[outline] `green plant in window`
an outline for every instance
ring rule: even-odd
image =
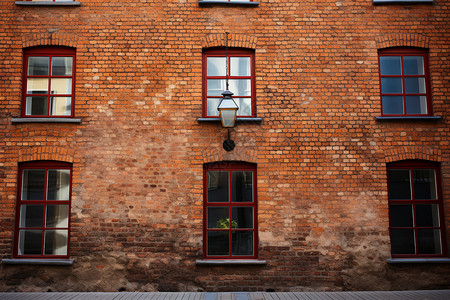
[[[217,221],[217,228],[226,229],[230,228],[229,227],[230,222],[229,218],[224,218]],[[231,224],[232,228],[237,228],[238,226],[238,225],[237,221],[233,220],[232,220]]]

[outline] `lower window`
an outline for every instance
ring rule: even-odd
[[[47,161],[24,163],[19,166],[19,185],[16,215],[16,222],[14,256],[25,258],[64,258],[69,256],[69,226],[71,195],[71,176],[72,168],[71,164],[59,162]]]
[[[447,252],[446,246],[442,196],[441,195],[439,165],[435,163],[424,161],[415,161],[411,160],[398,162],[389,164],[387,168],[389,195],[390,229],[391,241],[391,249],[393,257],[422,257],[445,256]]]
[[[221,162],[219,163],[209,164],[205,165],[204,174],[204,254],[205,258],[223,259],[257,258],[257,221],[256,178],[256,167],[252,164],[227,162]]]

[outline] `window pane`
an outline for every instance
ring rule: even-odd
[[[20,210],[20,218],[19,227],[36,228],[42,228],[43,226],[43,205],[21,205]]]
[[[251,231],[236,231],[232,232],[232,255],[253,255],[253,232]]]
[[[439,217],[439,208],[437,204],[419,204],[417,205],[416,206],[416,215],[417,221],[416,226],[419,227],[438,227],[440,226]]]
[[[226,76],[226,58],[224,57],[207,57],[207,76]]]
[[[230,57],[230,75],[233,76],[251,76],[251,74],[250,57]]]
[[[414,77],[412,78],[405,78],[405,92],[411,94],[422,93],[426,93],[426,91],[425,78],[421,77]]]
[[[50,97],[51,100],[50,115],[70,115],[71,113],[71,97]]]
[[[423,57],[421,56],[406,56],[403,58],[404,70],[404,74],[407,75],[424,75],[424,64]]]
[[[233,93],[235,97],[242,96],[251,96],[251,80],[249,79],[232,79],[230,80],[229,81],[229,90]]]
[[[71,94],[72,92],[72,79],[68,78],[52,78],[51,81],[51,94]]]
[[[33,96],[31,97],[26,97],[26,115],[47,115],[47,108],[48,100],[47,96]]]
[[[41,255],[42,237],[42,231],[40,230],[20,230],[19,233],[18,250],[18,254],[21,255]]]
[[[229,255],[229,231],[215,231],[213,232],[207,232],[207,255],[214,256],[222,256]]]
[[[72,74],[72,65],[73,61],[72,57],[53,57],[52,60],[52,75],[55,76],[71,76]]]
[[[242,228],[253,229],[253,207],[233,207],[232,210],[232,222],[233,228]]]
[[[70,170],[48,170],[48,183],[47,200],[69,200],[70,186]]]
[[[410,173],[409,170],[393,169],[388,170],[389,195],[389,199],[393,200],[406,199],[411,199]]]
[[[47,207],[46,220],[46,228],[67,228],[68,226],[69,214],[69,205],[48,205]]]
[[[28,60],[28,75],[48,75],[49,73],[49,57],[29,57]]]
[[[409,114],[427,114],[427,97],[425,96],[407,96],[405,97],[406,101],[406,113]]]
[[[68,230],[46,230],[45,233],[45,255],[67,255]]]
[[[228,207],[208,207],[207,210],[207,227],[208,229],[213,228],[219,228],[223,229],[230,228],[229,209]]]
[[[384,77],[386,78],[381,78],[381,83],[382,93],[385,94],[392,94],[392,93],[396,94],[400,94],[403,92],[402,83],[402,79],[400,78]]]
[[[252,175],[254,174],[250,171],[232,171],[232,202],[253,202],[253,180]]]
[[[249,116],[252,114],[251,107],[251,99],[249,98],[233,98],[234,102],[235,101],[239,108],[237,112],[237,115],[240,116]]]
[[[401,96],[383,96],[382,99],[383,110],[383,114],[403,114],[403,97]]]
[[[207,116],[219,116],[219,112],[217,108],[221,100],[221,98],[207,98]]]
[[[401,57],[399,56],[383,56],[381,57],[380,58],[380,71],[381,75],[401,75]]]
[[[208,80],[207,81],[207,96],[222,96],[223,91],[225,91],[226,87],[226,83],[225,79],[210,79]]]
[[[440,231],[439,229],[418,229],[417,232],[418,253],[421,254],[441,254],[442,252],[441,246]]]
[[[22,200],[44,200],[45,178],[45,170],[31,169],[23,170],[22,187],[22,191],[21,196]]]
[[[27,81],[27,94],[48,94],[48,78],[28,78]]]
[[[413,214],[412,205],[390,205],[390,215],[391,227],[413,227]]]
[[[209,202],[229,202],[229,187],[228,172],[224,171],[207,171],[207,187],[208,191],[207,200]]]
[[[414,234],[413,229],[392,229],[391,232],[392,254],[415,254],[414,239]]]
[[[414,191],[415,199],[419,199],[423,200],[430,199],[437,199],[436,188],[435,175],[435,171],[432,169],[414,169]]]

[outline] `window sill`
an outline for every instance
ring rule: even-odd
[[[262,118],[243,118],[237,117],[236,120],[237,123],[241,123],[250,122],[260,123],[262,122]],[[220,118],[198,118],[197,121],[200,122],[216,122],[220,123],[221,122]]]
[[[69,118],[12,118],[11,122],[14,124],[17,123],[77,123],[81,123],[81,119]]]
[[[378,121],[437,121],[442,119],[442,117],[440,116],[395,116],[391,117],[376,117],[374,118]]]
[[[38,265],[73,265],[73,259],[2,259],[2,264],[19,265],[29,264]]]
[[[81,2],[75,1],[16,1],[15,4],[21,6],[81,6]]]
[[[404,3],[412,4],[415,3],[419,4],[424,3],[433,3],[434,0],[373,0],[374,5],[375,4],[379,4]]]
[[[266,265],[267,263],[266,261],[262,260],[255,260],[251,259],[245,260],[233,260],[229,259],[231,260],[197,260],[196,263],[198,265]]]
[[[233,1],[231,2],[224,0],[200,0],[198,1],[199,5],[210,4],[216,4],[235,5],[242,5],[255,6],[259,5],[259,2],[238,1]]]
[[[446,263],[444,264],[450,263],[450,258],[432,258],[426,259],[428,258],[403,258],[405,259],[399,258],[395,258],[391,259],[387,259],[388,264],[406,264],[429,263]]]

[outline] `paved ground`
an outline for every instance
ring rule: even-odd
[[[450,290],[431,290],[427,291],[385,291],[363,292],[249,292],[210,293],[178,292],[180,293],[136,292],[92,293],[78,292],[56,293],[58,292],[44,293],[0,293],[0,300],[102,300],[450,300]]]

